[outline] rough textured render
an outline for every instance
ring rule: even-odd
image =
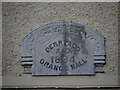
[[[0,89],[2,85],[2,3],[0,1]]]
[[[118,30],[118,3],[104,3],[106,2],[100,3],[67,3],[63,2],[65,3],[3,3],[2,13],[3,39],[3,74],[4,80],[3,82],[4,86],[18,86],[31,85],[31,87],[36,86],[41,86],[41,87],[45,86],[68,87],[76,87],[83,86],[81,87],[90,86],[117,86],[118,84],[118,38],[117,40],[118,33],[117,28]],[[94,76],[87,76],[77,77],[79,76],[67,77],[62,76],[60,77],[31,77],[31,75],[29,75],[23,74],[23,68],[21,65],[21,58],[22,46],[21,46],[23,38],[30,32],[34,29],[38,28],[38,27],[53,21],[57,21],[60,20],[65,20],[72,21],[84,24],[96,30],[102,34],[105,38],[106,42],[105,44],[106,50],[106,64],[103,69],[104,69],[105,73],[101,73],[97,74]]]

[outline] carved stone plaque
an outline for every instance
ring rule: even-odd
[[[92,30],[92,29],[80,24],[72,22],[64,21],[57,21],[59,22],[55,22],[47,24],[36,29],[31,32],[24,38],[23,43],[22,64],[24,67],[24,73],[32,73],[32,75],[89,75],[94,74],[97,72],[103,72],[102,68],[104,63],[105,63],[104,58],[105,60],[104,42],[104,38],[101,34],[96,31]]]

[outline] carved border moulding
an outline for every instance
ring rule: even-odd
[[[94,75],[97,73],[102,73],[104,72],[103,67],[105,63],[105,43],[103,35],[102,35],[97,31],[96,31],[85,25],[79,24],[81,23],[77,23],[70,21],[59,21],[57,22],[53,22],[42,26],[32,31],[27,35],[25,37],[23,41],[22,48],[22,65],[24,69],[24,73],[27,74],[32,74],[33,76],[40,75]]]

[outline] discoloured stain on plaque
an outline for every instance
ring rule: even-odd
[[[60,55],[60,61],[61,59],[60,64],[63,68],[64,69],[62,69],[60,74],[67,74],[68,69],[66,68],[68,68],[65,61],[64,62],[64,58],[66,55],[66,45],[63,45]],[[63,42],[69,41],[68,40],[69,34],[63,21]]]
[[[99,67],[103,67],[105,57],[104,59],[105,52],[104,49],[104,37],[99,33],[89,28],[84,25],[79,24],[71,21],[70,22],[66,21],[57,21],[59,22],[55,22],[47,24],[31,32],[25,38],[23,42],[23,65],[26,71],[24,72],[27,73],[32,73],[32,75],[76,75],[95,74],[95,72],[100,72],[99,69]],[[29,56],[31,58],[26,58]]]

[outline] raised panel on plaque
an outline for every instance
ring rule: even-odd
[[[103,72],[103,70],[102,68],[105,62],[104,59],[105,61],[104,41],[104,37],[99,33],[84,25],[70,21],[71,22],[65,21],[60,21],[56,22],[53,22],[40,27],[36,29],[31,32],[24,38],[23,43],[23,47],[22,45],[23,50],[22,55],[22,64],[24,68],[24,73],[30,73],[33,75],[94,75],[94,74],[99,72]]]

